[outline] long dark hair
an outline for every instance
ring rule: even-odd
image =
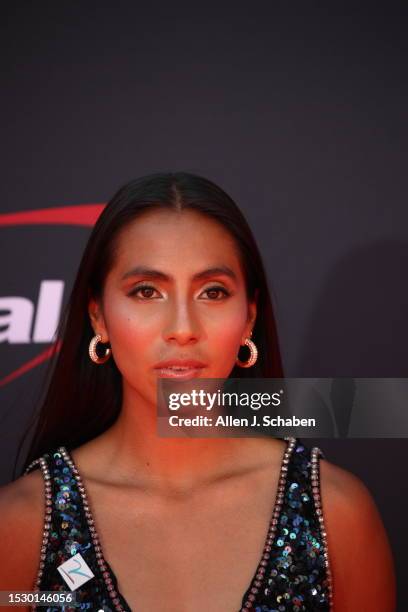
[[[253,300],[257,292],[257,315],[252,337],[259,350],[258,362],[251,368],[233,367],[230,378],[256,377],[263,378],[284,377],[275,319],[266,276],[259,250],[246,220],[234,201],[219,187],[207,179],[190,173],[178,172],[152,174],[132,181],[120,188],[106,206],[95,224],[84,252],[74,284],[58,330],[56,346],[47,377],[49,383],[39,411],[35,418],[34,432],[22,472],[32,460],[61,445],[73,449],[101,434],[113,424],[119,415],[122,399],[121,375],[112,357],[104,366],[94,366],[88,355],[89,343],[94,334],[88,315],[89,296],[97,298],[101,296],[106,275],[113,264],[115,241],[120,230],[148,210],[163,209],[177,210],[192,209],[209,216],[223,225],[235,240],[243,267],[248,300]]]

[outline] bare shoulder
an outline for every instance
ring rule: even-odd
[[[0,574],[0,590],[31,590],[39,566],[44,519],[44,485],[43,476],[40,470],[36,470],[6,485],[0,487],[0,515],[2,519],[0,523],[0,541],[2,545],[2,553],[6,555],[9,562],[2,567]]]
[[[324,459],[320,459],[320,470],[321,494],[324,520],[327,533],[327,542],[333,582],[334,609],[344,612],[353,612],[357,609],[361,612],[377,609],[383,612],[395,612],[396,606],[394,562],[389,542],[381,516],[371,493],[362,480],[352,473]]]

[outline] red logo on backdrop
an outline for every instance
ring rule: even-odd
[[[0,214],[0,227],[26,225],[59,225],[92,227],[104,208],[105,204],[86,204],[82,205],[50,208],[11,213]],[[58,302],[62,299],[63,281],[43,281],[41,285],[39,301],[35,318],[34,337],[36,342],[48,341],[50,326],[55,329],[59,312],[58,308],[54,310],[54,319],[47,310],[47,301],[50,299]],[[5,385],[47,360],[52,354],[55,349],[55,343],[39,354],[35,358],[31,359],[0,380],[0,387]],[[26,321],[31,322],[33,305],[30,301],[23,298],[4,298],[4,306],[8,308],[13,305],[20,309]],[[27,325],[15,330],[15,342],[24,342],[24,338],[31,326]]]

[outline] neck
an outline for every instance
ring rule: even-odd
[[[157,422],[156,407],[131,389],[124,389],[122,409],[118,418],[112,427],[99,437],[103,445],[103,457],[100,469],[108,479],[107,471],[112,473],[111,478],[125,485],[136,484],[144,488],[165,494],[187,494],[204,485],[220,479],[242,474],[274,462],[279,465],[285,446],[281,440],[269,438],[243,438],[231,437],[203,438],[185,437],[181,438],[161,437],[157,434]]]

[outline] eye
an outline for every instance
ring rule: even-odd
[[[209,300],[214,301],[219,301],[228,297],[231,294],[223,287],[218,286],[214,286],[206,289],[203,293],[207,293]],[[220,298],[219,296],[220,292],[222,294]],[[217,296],[218,293],[218,298]]]
[[[147,300],[152,299],[155,291],[157,292],[157,291],[153,286],[149,285],[140,285],[130,291],[128,295],[131,296],[138,295],[140,291],[141,293],[141,298]]]

